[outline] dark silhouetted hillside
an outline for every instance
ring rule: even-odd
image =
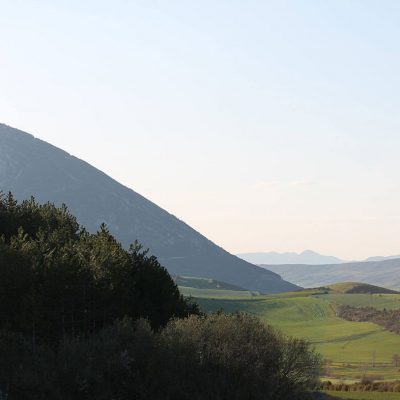
[[[155,255],[171,274],[179,276],[192,276],[216,279],[248,289],[269,293],[296,290],[298,287],[281,279],[277,274],[246,262],[230,254],[215,244],[183,222],[132,190],[120,184],[102,172],[83,161],[55,147],[28,134],[0,123],[0,191],[12,191],[18,201],[33,196],[40,202],[52,201],[58,205],[66,203],[73,214],[77,216],[79,222],[92,231],[96,230],[103,221],[107,224],[112,234],[126,246],[137,239]]]

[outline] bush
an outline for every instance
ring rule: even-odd
[[[8,400],[108,400],[112,399],[125,400],[203,400],[212,398],[216,400],[272,400],[301,399],[304,393],[315,385],[322,361],[305,341],[285,337],[256,318],[242,314],[227,315],[222,313],[206,316],[200,314],[198,307],[181,296],[177,286],[155,257],[149,257],[137,242],[126,252],[103,225],[95,235],[80,227],[65,206],[58,208],[51,204],[39,205],[32,199],[19,204],[10,195],[6,197],[0,195],[0,390],[8,392]]]
[[[191,317],[170,322],[163,330],[154,333],[147,321],[141,320],[134,322],[126,318],[103,330],[90,340],[72,338],[63,341],[56,350],[46,346],[38,346],[34,349],[30,344],[13,336],[0,341],[0,355],[2,359],[7,351],[13,356],[6,363],[13,368],[0,369],[0,382],[8,382],[10,389],[9,400],[69,399],[80,400],[136,399],[141,400],[161,399],[166,400],[204,400],[212,398],[218,400],[267,400],[301,399],[307,390],[313,387],[320,365],[320,357],[313,352],[306,343],[290,340],[275,332],[272,328],[265,326],[256,318],[240,314],[231,315],[219,314],[206,317]]]
[[[255,317],[243,314],[228,315],[220,313],[205,317],[192,316],[186,319],[173,321],[163,331],[160,338],[164,348],[167,366],[163,371],[174,371],[173,376],[178,376],[176,380],[172,379],[169,372],[163,376],[161,387],[170,387],[171,398],[189,399],[194,386],[201,393],[199,398],[208,399],[211,392],[213,399],[281,399],[291,398],[296,392],[299,398],[301,393],[315,384],[320,369],[321,359],[309,346],[306,342],[287,338],[281,335]]]

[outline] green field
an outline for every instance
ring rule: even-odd
[[[213,279],[209,278],[196,277],[190,276],[174,276],[174,280],[177,285],[181,287],[189,288],[206,289],[217,289],[237,291],[244,291],[246,290],[236,285],[231,284]]]
[[[400,295],[386,294],[330,294],[326,295],[320,295],[317,297],[325,298],[330,301],[337,304],[344,304],[349,305],[355,307],[361,307],[370,306],[381,310],[385,308],[388,309],[396,309],[400,308]]]
[[[327,288],[330,292],[339,293],[351,293],[353,294],[358,293],[371,294],[369,293],[380,294],[400,294],[400,292],[389,289],[382,287],[369,284],[365,283],[355,282],[342,282],[328,285],[324,285],[324,288]]]
[[[238,291],[219,289],[206,289],[189,287],[179,286],[180,292],[185,296],[191,296],[197,298],[203,298],[226,299],[250,299],[256,296],[260,296],[258,292],[244,291]]]
[[[323,392],[329,396],[326,400],[330,399],[331,400],[337,399],[354,400],[400,400],[400,393],[380,392],[345,392],[329,391]]]
[[[211,312],[223,309],[227,312],[242,311],[256,315],[269,324],[280,329],[285,333],[292,336],[304,338],[310,341],[328,362],[326,370],[326,379],[335,380],[346,380],[350,383],[360,379],[361,374],[368,374],[376,376],[378,380],[391,380],[400,379],[400,370],[392,365],[392,356],[396,353],[400,354],[400,336],[383,330],[380,326],[367,322],[354,322],[342,320],[335,315],[335,308],[338,304],[363,305],[370,305],[377,308],[400,308],[400,295],[386,294],[379,295],[359,294],[325,294],[318,290],[306,290],[306,291],[264,296],[258,296],[248,299],[238,298],[232,293],[229,300],[229,293],[223,293],[224,297],[204,296],[197,300],[204,311]]]

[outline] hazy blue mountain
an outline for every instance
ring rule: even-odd
[[[279,274],[285,279],[304,287],[317,287],[339,282],[359,282],[399,290],[400,288],[400,258],[381,261],[359,262],[354,262],[330,265],[261,265],[264,267]]]
[[[378,256],[370,257],[365,260],[366,262],[373,261],[382,261],[386,260],[399,259],[400,257],[400,255],[396,255],[394,256]]]
[[[240,258],[251,263],[256,264],[272,264],[276,265],[285,264],[306,264],[310,265],[327,264],[336,264],[344,262],[344,261],[332,256],[327,256],[319,254],[310,250],[306,250],[301,253],[289,252],[284,253],[272,252],[241,253],[241,254],[236,255]]]
[[[178,276],[192,276],[215,279],[248,289],[269,293],[296,290],[296,286],[283,280],[276,274],[237,258],[216,245],[186,224],[137,193],[119,183],[87,163],[55,147],[28,134],[0,123],[0,190],[13,192],[16,198],[20,200],[34,196],[40,202],[50,201],[59,205],[64,202],[78,218],[79,222],[92,231],[96,230],[102,222],[106,223],[113,234],[126,246],[137,239],[152,251],[167,268],[171,274]]]

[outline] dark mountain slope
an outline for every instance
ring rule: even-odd
[[[20,200],[34,196],[40,202],[50,201],[58,204],[65,203],[78,218],[79,222],[92,231],[96,230],[101,223],[105,222],[113,234],[126,246],[137,239],[154,254],[158,256],[161,263],[174,275],[193,276],[216,279],[252,290],[268,293],[296,290],[297,286],[283,280],[277,274],[246,262],[230,254],[210,241],[183,222],[135,192],[119,183],[87,163],[47,143],[37,139],[31,135],[4,125],[0,123],[0,191],[12,191],[16,198]]]

